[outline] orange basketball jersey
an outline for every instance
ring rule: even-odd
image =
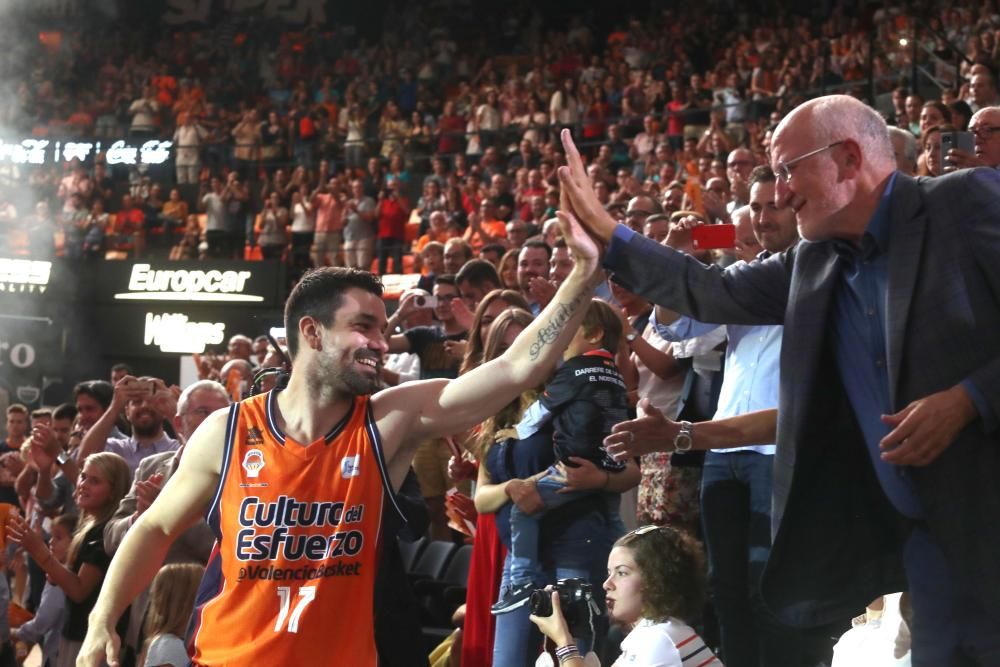
[[[199,591],[195,610],[192,654],[194,665],[354,665],[365,667],[377,665],[373,625],[373,592],[380,545],[383,507],[397,511],[368,397],[357,397],[345,418],[327,436],[305,446],[290,439],[279,429],[275,417],[277,391],[235,403],[230,411],[220,484],[207,516],[218,537]]]

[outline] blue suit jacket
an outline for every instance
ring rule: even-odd
[[[842,264],[831,242],[803,242],[780,255],[719,270],[636,235],[626,243],[616,237],[604,260],[618,282],[654,302],[706,322],[784,325],[772,518],[773,546],[762,584],[765,600],[784,622],[796,625],[818,625],[853,615],[877,595],[907,588],[901,565],[901,547],[909,526],[888,502],[877,481],[836,364],[832,340],[833,300]],[[918,399],[971,378],[995,415],[1000,415],[1000,172],[976,168],[933,179],[914,179],[898,174],[891,198],[887,312],[888,366],[892,402],[896,411]],[[951,446],[930,465],[912,470],[918,493],[927,510],[927,527],[940,543],[958,575],[982,595],[995,615],[1000,593],[1000,447],[993,420],[977,419],[962,431]]]

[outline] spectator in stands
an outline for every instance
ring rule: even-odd
[[[474,254],[471,246],[461,238],[452,238],[445,243],[443,259],[444,259],[444,273],[455,275],[465,263],[473,258]]]
[[[243,112],[239,122],[235,125],[231,131],[234,146],[233,153],[236,170],[245,177],[250,177],[255,167],[255,162],[261,155],[260,149],[262,141],[261,127],[256,109],[250,109]]]
[[[265,201],[263,210],[257,215],[254,229],[256,234],[256,241],[260,248],[263,259],[281,260],[287,247],[287,230],[289,219],[288,209],[280,205],[278,193],[272,193],[269,198]]]
[[[625,213],[626,224],[635,231],[641,233],[647,218],[652,215],[663,212],[657,202],[651,197],[647,195],[639,195],[630,199],[627,205]]]
[[[417,202],[416,209],[421,219],[420,234],[424,234],[430,224],[430,218],[435,211],[439,211],[443,212],[446,210],[447,202],[442,190],[442,186],[439,180],[433,177],[428,177],[425,181],[423,189],[423,193]],[[442,160],[436,160],[436,164],[440,165]]]
[[[126,376],[115,385],[111,403],[97,422],[87,431],[76,458],[78,462],[83,462],[93,453],[106,451],[124,457],[130,472],[134,472],[141,461],[148,456],[177,449],[179,445],[178,441],[166,435],[163,422],[175,414],[176,398],[169,388],[160,379]],[[132,435],[124,438],[112,437],[111,433],[118,416],[123,410],[132,428]]]
[[[433,293],[438,303],[433,309],[438,322],[436,326],[417,327],[389,337],[388,346],[389,353],[411,352],[419,355],[421,379],[457,377],[469,330],[455,317],[451,301],[460,297],[453,275],[441,275],[435,282]],[[450,449],[442,439],[433,439],[420,444],[414,457],[413,466],[429,511],[433,539],[447,539],[449,534],[444,504],[445,494],[451,485],[447,470]],[[388,321],[387,331],[394,332],[400,320],[407,317],[418,307],[419,295],[411,295],[401,303],[399,308]]]
[[[531,306],[532,312],[539,312],[550,301],[556,290],[549,281],[549,262],[551,258],[551,247],[543,241],[527,241],[518,253],[517,274],[518,287]]]
[[[85,431],[90,429],[108,409],[112,402],[114,390],[110,382],[99,380],[92,380],[79,383],[73,389],[73,399],[77,412],[79,424],[79,428]],[[122,433],[114,427],[110,433],[115,437],[122,437]]]
[[[136,664],[181,667],[189,662],[185,641],[199,586],[204,574],[204,566],[193,563],[175,563],[162,566],[151,586],[149,613],[144,622],[144,636],[147,638]]]
[[[973,133],[975,138],[975,155],[971,155],[957,148],[951,149],[946,159],[957,168],[965,168],[977,166],[985,166],[993,168],[1000,168],[1000,106],[991,106],[982,108],[974,114],[969,124],[969,131]]]
[[[460,297],[469,311],[474,313],[486,294],[500,288],[500,279],[493,264],[483,259],[473,259],[466,263],[455,277],[456,286]]]
[[[387,181],[387,187],[379,192],[375,213],[377,220],[377,238],[378,260],[376,272],[383,275],[389,273],[388,259],[392,258],[392,272],[403,273],[403,263],[402,258],[406,234],[405,230],[410,208],[409,201],[401,191],[402,184],[398,177]]]
[[[49,515],[76,514],[76,506],[73,496],[73,492],[79,469],[76,459],[70,455],[70,438],[76,410],[71,404],[65,404],[58,407],[53,414],[53,423],[50,429],[41,428],[33,431],[30,452],[31,457],[23,475],[27,478],[22,482],[30,487],[33,496],[37,501],[40,509]]]
[[[985,71],[972,75],[969,86],[969,97],[967,101],[972,111],[976,112],[986,107],[995,106],[1000,106],[1000,98],[997,91],[996,82],[993,74],[984,68]]]
[[[616,541],[607,561],[607,577],[603,584],[611,621],[625,628],[628,634],[621,644],[621,655],[615,664],[660,665],[667,667],[694,665],[701,667],[722,667],[722,662],[714,657],[711,650],[691,626],[699,621],[704,599],[704,555],[700,545],[688,534],[672,528],[649,525],[633,531]],[[544,617],[530,616],[532,620],[553,643],[561,664],[567,667],[584,667],[583,655],[586,651],[575,644],[562,611],[558,592],[551,592],[552,615]]]
[[[553,248],[549,263],[550,267],[549,276],[553,285],[558,288],[569,275],[575,263],[570,253],[567,245],[564,239],[560,237],[557,239]]]
[[[954,127],[950,125],[937,125],[929,128],[921,139],[923,150],[923,160],[925,167],[922,175],[934,177],[942,175],[952,164],[944,162],[941,150],[941,137],[942,133],[954,131]]]
[[[175,450],[155,454],[144,459],[136,469],[131,489],[121,500],[103,530],[103,544],[107,553],[113,556],[130,528],[152,503],[177,469],[184,452],[184,445],[202,422],[215,411],[227,408],[230,403],[229,397],[224,387],[216,381],[200,380],[187,387],[180,395],[172,421],[182,444]],[[165,558],[166,563],[194,562],[203,565],[208,561],[214,538],[206,521],[200,520],[173,543]],[[144,593],[134,601],[130,610],[129,630],[123,641],[138,654],[141,625],[146,615],[147,597]]]
[[[21,546],[53,582],[62,588],[67,598],[66,615],[62,628],[59,649],[59,664],[74,664],[87,629],[87,617],[96,601],[110,558],[105,552],[102,537],[104,526],[127,491],[131,474],[128,466],[122,457],[110,452],[92,454],[84,463],[77,486],[76,496],[81,516],[69,547],[66,566],[60,563],[39,535],[22,518],[14,517],[8,521],[8,534],[10,539]]]
[[[42,649],[42,667],[53,667],[58,664],[57,659],[63,620],[66,606],[66,596],[62,588],[53,582],[46,580],[39,604],[32,619],[18,627],[11,630],[11,638],[18,643],[39,644]],[[66,566],[70,546],[77,524],[77,517],[73,514],[60,514],[51,521],[51,535],[48,545],[53,558],[59,564]],[[18,659],[23,660],[27,655],[21,656],[19,650]]]
[[[21,447],[26,440],[29,428],[29,416],[27,408],[21,404],[11,404],[6,411],[6,439],[0,443],[0,454],[11,452],[20,452]]]
[[[908,175],[914,176],[917,172],[917,167],[918,151],[916,139],[909,131],[896,127],[889,127],[890,138],[892,142],[898,170]]]
[[[177,188],[172,188],[169,193],[168,200],[164,203],[161,211],[161,215],[167,223],[167,230],[172,232],[174,230],[182,229],[186,223],[189,213],[188,204],[180,195],[180,190]]]
[[[485,295],[479,302],[476,308],[474,317],[459,373],[463,374],[478,366],[483,361],[482,357],[488,335],[493,323],[503,312],[513,309],[528,311],[528,303],[520,293],[514,290],[506,289],[495,289]]]
[[[227,258],[231,257],[234,250],[226,219],[226,203],[223,198],[224,189],[222,182],[219,178],[213,177],[210,182],[210,190],[202,195],[200,199],[202,210],[206,213],[205,236],[208,247],[208,256],[215,259]],[[228,180],[231,181],[234,177],[235,172],[229,175]]]
[[[610,472],[623,472],[624,466],[604,452],[603,440],[618,421],[629,414],[628,395],[625,381],[613,360],[622,338],[622,319],[618,311],[600,299],[592,299],[576,335],[563,352],[563,363],[546,384],[541,397],[528,408],[520,422],[515,427],[516,437],[523,441],[551,426],[555,458],[565,466],[574,466],[579,459],[586,459],[603,471],[610,482]],[[491,610],[494,614],[506,614],[529,602],[531,593],[542,578],[539,556],[539,535],[540,519],[566,504],[585,498],[585,494],[567,489],[554,466],[536,480],[536,487],[544,506],[527,513],[516,506],[511,511],[510,569],[505,590]]]
[[[311,204],[315,217],[315,233],[310,255],[314,267],[343,265],[342,257],[343,232],[346,195],[341,190],[339,178],[331,177],[320,184],[312,196]]]
[[[359,179],[351,180],[350,191],[351,195],[344,204],[344,249],[346,266],[370,270],[374,252],[376,225],[376,201],[369,196],[365,194],[364,183]]]
[[[192,185],[198,183],[201,163],[200,154],[201,145],[207,134],[207,130],[196,123],[196,118],[191,112],[181,114],[180,123],[173,135],[173,141],[176,149],[175,157],[176,182],[181,185]]]
[[[444,257],[445,245],[435,241],[431,241],[425,245],[420,255],[421,261],[422,274],[418,282],[417,287],[429,293],[432,289],[437,276],[445,273],[444,266]]]
[[[527,223],[521,220],[514,219],[506,224],[506,234],[507,246],[512,249],[520,249],[527,240],[529,236],[529,228]]]
[[[142,97],[133,101],[129,108],[129,113],[131,117],[130,134],[140,138],[154,136],[159,127],[158,117],[160,105],[156,98],[155,92],[152,86],[146,86]]]
[[[485,198],[480,202],[478,212],[469,213],[469,226],[464,230],[463,238],[472,248],[473,253],[478,252],[484,245],[496,243],[506,243],[506,227],[504,222],[497,217],[495,204],[491,199]]]

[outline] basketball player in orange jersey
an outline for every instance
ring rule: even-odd
[[[548,306],[501,357],[459,378],[409,383],[368,396],[377,388],[382,356],[386,349],[386,314],[379,285],[367,272],[325,268],[306,276],[288,298],[285,318],[293,370],[286,390],[253,397],[210,416],[190,439],[179,468],[154,503],[135,523],[116,553],[92,614],[77,665],[119,664],[119,641],[113,630],[119,616],[156,573],[170,542],[207,512],[218,539],[195,606],[191,652],[195,665],[345,665],[373,667],[378,663],[374,642],[372,599],[383,511],[395,511],[392,495],[404,478],[418,442],[463,431],[498,411],[520,393],[543,382],[579,326],[594,287],[601,281],[596,245],[575,221],[560,213],[561,225],[577,264]]]

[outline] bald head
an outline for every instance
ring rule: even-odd
[[[969,130],[975,134],[975,150],[976,156],[982,164],[995,168],[1000,167],[1000,107],[995,106],[982,108],[974,114],[969,124]]]
[[[892,171],[895,167],[895,158],[885,121],[875,110],[856,99],[846,95],[830,95],[811,100],[798,107],[782,120],[772,138],[772,144],[779,142],[783,135],[793,132],[804,138],[812,138],[814,148],[837,141],[851,139],[858,143],[866,163],[882,171]]]
[[[775,132],[771,144],[772,167],[779,177],[776,190],[777,208],[789,206],[795,211],[801,237],[812,242],[831,238],[860,239],[889,177],[896,168],[895,157],[886,124],[878,113],[854,98],[841,94],[814,99],[798,107],[782,120]]]

